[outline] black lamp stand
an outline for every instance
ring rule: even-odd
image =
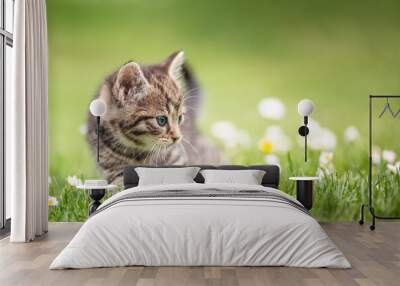
[[[100,143],[99,141],[100,135],[100,116],[96,116],[97,126],[96,132],[97,136],[97,161],[99,164],[99,151],[100,145],[99,147]]]
[[[309,133],[309,128],[307,127],[308,123],[308,116],[304,116],[304,125],[299,128],[298,131],[299,135],[304,137],[305,141],[305,152],[304,154],[305,162],[307,162],[307,136]]]
[[[89,216],[97,210],[97,209],[101,204],[100,200],[104,197],[106,190],[107,189],[89,189],[89,195],[92,200],[92,201],[89,206]],[[99,158],[100,138],[101,133],[100,124],[100,116],[96,116],[96,120],[97,126],[96,125],[97,143],[97,163],[99,163]]]

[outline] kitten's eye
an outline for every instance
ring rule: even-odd
[[[184,118],[183,119],[183,115],[180,115],[178,118],[178,123],[181,124],[182,123]]]
[[[165,116],[157,116],[156,119],[157,122],[161,127],[166,125],[168,121],[168,118]]]

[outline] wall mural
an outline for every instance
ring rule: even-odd
[[[199,112],[203,93],[193,73],[184,63],[184,51],[173,52],[166,60],[160,63],[149,65],[142,65],[133,61],[124,64],[111,74],[107,76],[100,88],[96,97],[105,103],[107,112],[101,119],[100,130],[100,145],[99,167],[103,176],[111,183],[122,185],[122,174],[125,167],[131,165],[161,165],[220,164],[224,162],[223,155],[200,131],[197,126],[197,116]],[[93,153],[97,154],[97,143],[96,120],[95,116],[90,116],[87,123],[88,129],[87,138]]]
[[[103,178],[114,184],[122,184],[122,171],[125,165],[206,164],[278,164],[281,168],[280,189],[294,195],[295,185],[288,177],[307,175],[322,178],[314,187],[315,200],[312,214],[321,220],[354,220],[358,218],[360,204],[367,199],[368,149],[368,94],[400,94],[400,61],[396,11],[400,8],[396,1],[387,1],[383,4],[363,3],[363,9],[359,9],[359,4],[337,1],[326,3],[305,3],[257,1],[187,1],[179,0],[157,1],[106,1],[48,0],[47,5],[49,40],[49,82],[50,174],[49,219],[55,221],[81,221],[86,219],[89,200],[86,191],[75,188],[85,179]],[[397,123],[383,116],[375,123],[372,156],[376,180],[374,189],[376,209],[381,213],[400,214],[398,141]],[[297,103],[304,97],[315,102],[315,109],[308,121],[308,161],[304,162],[304,138],[298,135],[298,128],[304,120],[297,112]],[[89,112],[89,105],[94,98],[101,98],[107,104],[107,113],[101,117],[99,162],[97,164],[97,121]],[[391,100],[393,110],[400,109],[400,100]],[[379,116],[383,106],[377,106],[375,117]]]

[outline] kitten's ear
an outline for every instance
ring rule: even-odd
[[[179,81],[182,75],[182,69],[184,61],[184,52],[182,51],[177,51],[172,54],[166,59],[165,63],[169,76],[175,80],[175,81]]]
[[[143,73],[139,64],[133,62],[129,62],[121,67],[118,72],[116,80],[113,88],[113,92],[116,97],[122,104],[131,103],[141,99],[144,95],[145,97],[149,84]]]

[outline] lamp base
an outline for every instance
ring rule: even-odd
[[[89,189],[89,195],[92,200],[92,201],[89,206],[89,216],[97,210],[97,209],[101,204],[100,200],[104,197],[106,189]]]

